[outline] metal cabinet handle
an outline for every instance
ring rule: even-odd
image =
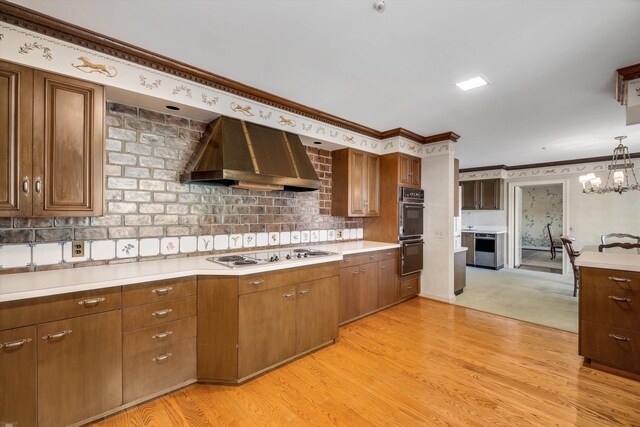
[[[619,335],[613,334],[608,334],[609,337],[618,341],[622,341],[629,342],[631,341],[631,338]]]
[[[36,177],[34,182],[35,192],[39,194],[40,193],[42,192],[42,181],[41,177]]]
[[[301,295],[305,295],[309,293],[310,291],[309,289],[305,289],[298,292]]]
[[[348,263],[352,260],[349,258],[345,258],[344,257],[343,262]]]
[[[290,293],[283,294],[283,298],[286,298],[287,299],[292,297],[295,296],[295,292],[288,292]]]
[[[21,348],[23,345],[32,341],[30,338],[27,338],[19,340],[10,342],[0,343],[0,349],[9,350],[15,350]]]
[[[159,318],[163,318],[170,314],[173,310],[171,309],[166,309],[162,310],[156,311],[151,315]]]
[[[627,283],[631,282],[631,280],[627,278],[613,277],[611,276],[607,278],[609,279],[609,280],[620,283]]]
[[[366,273],[366,269],[361,269],[362,274],[363,273]]]
[[[375,259],[375,256],[373,255],[369,255],[369,259]]]
[[[613,296],[608,296],[608,299],[618,302],[623,302],[630,303],[631,301],[631,299],[630,298],[626,298]]]
[[[382,262],[379,266],[380,269],[382,269],[386,268],[386,264],[382,264]]]
[[[157,288],[152,290],[151,292],[158,296],[162,296],[166,295],[171,291],[173,290],[173,287],[166,287],[162,288]]]
[[[359,271],[355,270],[357,271],[353,271],[352,274],[355,275],[359,274]]]
[[[330,272],[328,271],[333,271],[334,269],[334,267],[326,267],[325,266],[324,271]]]
[[[168,330],[170,331],[161,332],[156,334],[152,336],[152,338],[157,340],[161,340],[165,339],[170,336],[173,332],[173,331]]]
[[[82,300],[77,303],[80,305],[86,307],[94,307],[103,302],[107,299],[103,297],[97,297],[99,298],[94,298]]]
[[[29,182],[29,178],[30,177],[27,176],[23,177],[22,186],[22,191],[25,196],[29,194],[30,188]]]
[[[250,284],[256,286],[261,284],[264,283],[264,280],[260,279],[261,280],[251,281]]]
[[[73,330],[66,330],[56,333],[48,334],[42,337],[43,340],[56,340],[64,337],[71,334]]]
[[[153,358],[152,361],[155,362],[163,362],[167,360],[171,357],[172,357],[172,353],[164,353]]]

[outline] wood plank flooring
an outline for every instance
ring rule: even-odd
[[[96,424],[102,426],[326,425],[361,426],[469,425],[474,426],[569,425],[592,426],[617,425],[640,425],[640,383],[585,367],[577,353],[577,335],[549,328],[421,298],[415,299],[341,328],[338,343],[240,386],[234,387],[196,384],[113,416]]]

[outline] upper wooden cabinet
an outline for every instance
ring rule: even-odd
[[[8,155],[0,157],[0,216],[100,216],[103,212],[104,88],[99,85],[49,73],[38,71],[0,61],[0,150]]]
[[[464,181],[460,184],[462,192],[462,210],[496,210],[500,209],[500,195],[501,179],[492,179],[488,180],[484,180]]]
[[[399,168],[399,181],[400,185],[408,187],[421,188],[421,159],[416,157],[402,154],[398,154]]]
[[[332,152],[332,215],[337,216],[362,217],[379,216],[379,195],[380,157],[377,155],[349,148]]]

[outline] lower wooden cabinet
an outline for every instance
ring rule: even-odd
[[[332,277],[301,284],[296,287],[296,353],[299,354],[335,339],[338,337],[339,277]]]
[[[36,348],[38,343],[35,325],[11,330],[0,331],[0,425],[31,426],[36,426],[36,393],[37,369]]]
[[[381,261],[378,264],[378,285],[377,289],[378,299],[378,308],[386,307],[397,302],[398,300],[398,280],[397,253],[396,256],[392,259]]]
[[[107,312],[47,323],[38,325],[37,330],[38,426],[64,426],[81,421],[115,408],[122,404],[122,344],[121,309]]]
[[[407,299],[416,296],[420,291],[420,273],[416,273],[399,278],[399,299]]]

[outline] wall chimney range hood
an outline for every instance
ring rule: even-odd
[[[252,123],[222,116],[209,124],[184,173],[179,178],[182,183],[195,183],[230,186],[240,188],[263,190],[311,191],[320,189],[320,181],[298,135]]]

